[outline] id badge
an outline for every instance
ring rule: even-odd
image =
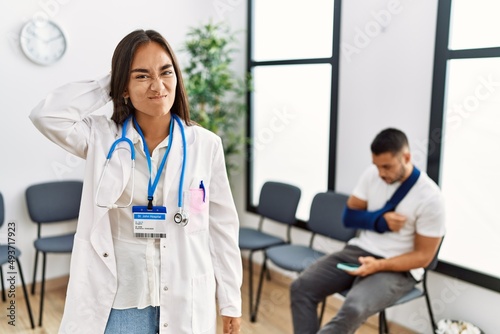
[[[166,238],[166,214],[167,212],[166,207],[160,206],[153,206],[152,210],[148,210],[147,206],[133,206],[132,209],[134,222],[134,236],[140,238]]]

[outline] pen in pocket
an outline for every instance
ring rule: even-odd
[[[201,180],[199,187],[203,192],[203,202],[205,202],[205,196],[206,192],[205,191],[205,187],[203,183],[203,180]]]

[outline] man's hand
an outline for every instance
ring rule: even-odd
[[[223,334],[238,334],[240,331],[240,326],[241,318],[239,317],[234,317],[222,316],[223,326]]]
[[[378,259],[375,258],[371,256],[366,256],[368,257],[359,257],[358,259],[361,264],[361,266],[357,269],[353,271],[347,271],[345,272],[354,276],[359,276],[364,277],[380,271],[381,265]]]
[[[392,232],[397,232],[405,225],[407,218],[404,216],[395,212],[391,211],[392,212],[385,212],[383,216],[386,221],[389,228]]]
[[[359,268],[353,271],[346,271],[346,273],[356,276],[367,276],[375,273],[384,271],[403,272],[417,268],[426,267],[433,259],[442,239],[441,237],[426,237],[415,233],[415,243],[414,250],[392,258],[383,258],[377,259],[371,256],[362,257],[358,257],[359,264],[361,264]]]

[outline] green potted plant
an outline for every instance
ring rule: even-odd
[[[184,79],[190,105],[191,118],[200,125],[220,136],[223,142],[228,174],[237,169],[237,165],[231,157],[241,152],[245,141],[243,133],[243,117],[246,111],[245,95],[247,90],[247,79],[238,78],[230,68],[233,61],[233,54],[237,51],[234,45],[236,41],[234,33],[223,23],[209,23],[196,27],[188,29],[187,38],[183,45],[183,51],[187,54],[188,64],[184,68]]]

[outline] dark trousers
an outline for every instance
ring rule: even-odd
[[[353,276],[348,274],[344,271],[336,268],[336,264],[340,262],[358,262],[358,256],[375,256],[355,246],[346,246],[343,250],[323,257],[309,267],[291,284],[291,304],[294,330],[294,334],[320,334],[335,333],[350,334],[355,332],[368,317],[379,312],[392,304],[402,296],[413,288],[416,282],[409,272],[381,272],[364,277]],[[330,320],[323,328],[319,329],[317,307],[327,296],[350,289],[342,306],[335,317]]]

